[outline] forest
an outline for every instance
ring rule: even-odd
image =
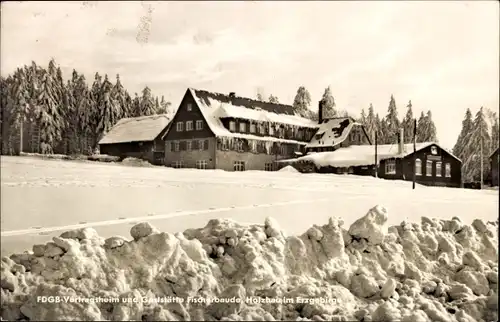
[[[0,78],[1,104],[1,153],[5,155],[19,154],[22,139],[22,151],[47,154],[94,154],[98,149],[98,142],[120,118],[143,116],[166,113],[171,114],[171,104],[162,97],[155,97],[149,87],[145,87],[140,95],[136,93],[132,97],[122,84],[119,76],[112,82],[107,75],[102,76],[97,72],[91,85],[83,74],[73,70],[70,80],[64,81],[61,69],[52,58],[46,68],[38,65],[34,62],[17,69],[12,75]]]
[[[24,152],[73,155],[78,154],[90,155],[98,152],[98,142],[113,126],[120,118],[165,114],[174,115],[176,109],[163,97],[154,96],[150,88],[146,86],[140,94],[136,93],[132,96],[124,87],[118,74],[113,81],[107,75],[101,76],[97,71],[91,83],[87,81],[84,75],[73,69],[70,80],[64,81],[61,69],[52,58],[46,68],[38,65],[34,62],[17,69],[12,75],[0,78],[1,105],[0,130],[1,153],[5,155],[18,154],[21,147]],[[499,131],[498,114],[482,106],[473,117],[471,110],[467,109],[462,125],[462,129],[451,152],[463,161],[463,178],[465,182],[478,181],[480,177],[481,149],[483,156],[484,179],[488,177],[490,170],[489,157],[499,146]],[[331,88],[327,86],[322,96],[325,117],[342,116],[351,116],[364,125],[373,143],[376,134],[378,144],[393,144],[397,142],[397,136],[401,127],[404,129],[404,143],[412,143],[415,120],[411,99],[406,105],[406,112],[403,118],[399,118],[395,99],[393,95],[389,99],[386,116],[381,116],[375,112],[371,103],[367,112],[362,108],[360,115],[350,115],[344,110],[337,109]],[[432,111],[420,114],[417,119],[417,142],[438,142],[437,131],[432,116]],[[311,95],[304,86],[299,86],[292,105],[296,113],[314,120],[318,119],[317,108],[311,105]],[[256,99],[265,101],[263,90],[259,88]],[[279,103],[279,98],[271,94],[267,100],[272,103]]]

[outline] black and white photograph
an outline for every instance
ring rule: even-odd
[[[496,1],[2,1],[0,47],[0,114],[1,321],[322,321],[483,322],[498,321],[500,8]]]

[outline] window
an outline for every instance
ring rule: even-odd
[[[204,140],[204,150],[208,150],[209,148],[209,140]]]
[[[191,151],[192,149],[192,141],[187,141],[186,144],[186,149],[187,151]]]
[[[192,131],[193,129],[193,121],[186,121],[186,131]]]
[[[320,140],[323,136],[325,132],[319,132],[315,135],[315,139],[317,140]]]
[[[241,141],[236,141],[236,151],[240,152],[244,152],[243,147],[243,142]]]
[[[207,161],[205,160],[197,160],[196,163],[196,168],[199,169],[207,169]]]
[[[229,123],[229,127],[230,131],[234,132],[235,130],[235,123],[234,121],[230,121]]]
[[[234,161],[233,168],[234,166],[234,171],[245,171],[245,162],[243,161]]]
[[[396,161],[394,160],[386,160],[385,165],[385,174],[396,174]]]
[[[274,128],[271,124],[271,126],[269,126],[269,135],[273,136],[274,134]]]
[[[191,103],[187,103],[187,111],[192,111],[192,104]]]
[[[442,162],[436,162],[436,177],[441,177],[442,175]]]
[[[180,151],[180,143],[179,141],[175,141],[174,143],[173,141],[174,147],[174,151],[176,152]]]
[[[246,132],[246,123],[239,123],[239,131],[242,132]]]
[[[184,161],[176,161],[172,162],[172,167],[175,168],[182,168],[184,167],[183,162]]]
[[[298,130],[297,133],[297,140],[302,141],[304,136],[304,131],[302,130]]]
[[[180,141],[180,151],[186,151],[187,145],[186,141]]]
[[[426,163],[426,176],[432,176],[432,164],[433,162],[429,160],[427,160]]]
[[[431,154],[433,155],[437,155],[437,147],[436,146],[432,146],[431,149]]]
[[[221,146],[221,150],[228,150],[228,144],[227,140],[223,139],[221,143],[222,143]]]
[[[281,145],[280,150],[280,154],[284,156],[287,155],[287,146],[285,145]]]
[[[422,163],[420,159],[416,159],[415,162],[415,174],[419,176],[423,175],[422,174]]]
[[[197,120],[196,123],[196,130],[202,130],[203,128],[203,121],[201,120]]]
[[[177,122],[176,124],[176,128],[177,132],[182,132],[183,130],[183,122]]]
[[[250,143],[250,151],[253,153],[259,152],[257,150],[257,142],[255,140],[251,140]]]
[[[254,123],[250,124],[250,133],[255,133],[256,131],[256,124],[252,124]]]
[[[451,177],[451,165],[450,163],[446,163],[445,166],[445,177]]]
[[[194,140],[193,143],[192,147],[193,151],[198,150],[199,150],[199,140]]]
[[[197,143],[197,149],[201,151],[202,150],[204,149],[204,141],[202,140],[198,140],[196,141]]]
[[[273,163],[265,163],[265,171],[273,171]]]

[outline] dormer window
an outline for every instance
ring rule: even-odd
[[[246,123],[239,123],[239,131],[243,133],[244,132],[246,132]]]
[[[318,132],[315,136],[316,141],[317,140],[320,140],[324,135],[324,134],[323,130],[322,132]]]
[[[270,125],[269,130],[269,135],[273,136],[274,134],[274,126]]]
[[[256,131],[256,126],[253,122],[251,125],[250,123],[250,133],[255,133]]]
[[[232,132],[234,132],[236,128],[236,124],[235,121],[230,121],[229,124],[229,130]]]

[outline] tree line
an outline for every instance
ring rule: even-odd
[[[399,121],[395,97],[391,95],[386,115],[382,117],[375,112],[372,103],[368,109],[368,114],[363,108],[359,116],[352,116],[347,111],[337,109],[334,97],[330,87],[327,87],[322,95],[323,107],[323,117],[345,117],[350,116],[365,125],[366,132],[373,143],[377,135],[377,144],[393,144],[397,142],[399,133],[401,126],[404,130],[404,143],[413,143],[414,119],[411,100],[407,103],[405,117]],[[437,130],[432,118],[432,114],[430,110],[427,113],[421,112],[417,122],[417,131],[416,142],[437,142]],[[292,105],[294,110],[297,114],[314,120],[318,120],[318,113],[317,109],[310,109],[311,103],[311,97],[310,92],[303,86],[299,86]],[[278,98],[271,94],[268,101],[272,103],[278,102]],[[257,92],[257,99],[264,101],[262,91]]]
[[[70,80],[64,81],[61,69],[52,58],[46,69],[32,61],[30,66],[25,65],[6,77],[0,77],[1,111],[0,133],[1,153],[10,155],[19,153],[21,137],[23,151],[48,154],[93,154],[98,148],[98,142],[121,118],[153,115],[158,114],[172,114],[171,103],[152,94],[151,89],[146,86],[140,96],[136,93],[132,97],[123,86],[118,74],[113,84],[106,74],[103,78],[97,71],[92,84],[88,83],[84,75],[73,70]]]
[[[481,159],[483,163],[483,180],[490,179],[490,171],[491,165],[489,159],[491,155],[499,146],[499,122],[497,113],[485,108],[481,107],[477,112],[474,118],[470,109],[466,110],[465,116],[462,122],[462,129],[457,139],[457,141],[453,149],[453,154],[462,160],[462,177],[464,182],[480,181],[481,175]]]

